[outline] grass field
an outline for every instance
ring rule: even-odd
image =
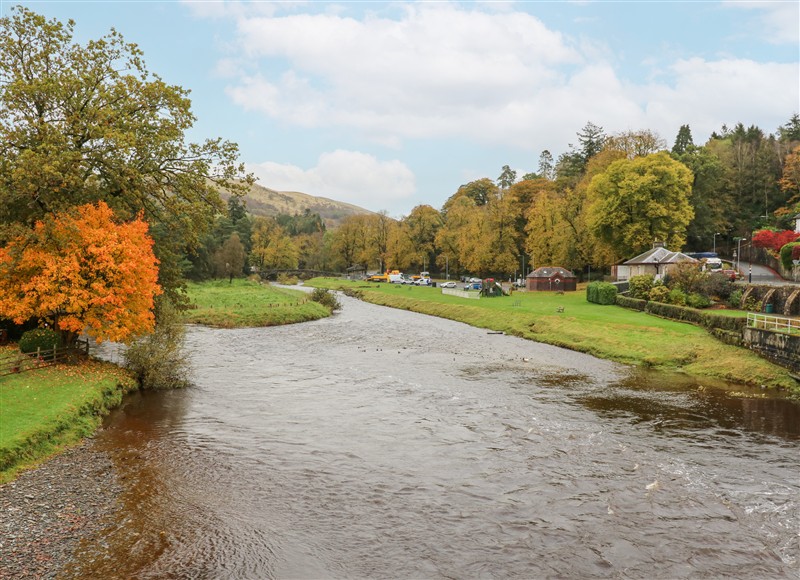
[[[0,482],[8,481],[20,468],[32,465],[67,445],[93,433],[106,413],[120,403],[124,394],[136,388],[136,384],[122,369],[110,364],[89,360],[73,365],[59,365],[0,377]],[[16,356],[16,345],[0,348],[0,356]]]
[[[363,298],[370,302],[460,321],[476,326],[591,354],[604,359],[741,383],[788,388],[797,392],[797,384],[784,369],[768,362],[748,350],[724,344],[714,338],[703,328],[612,305],[603,306],[587,302],[584,290],[559,294],[552,292],[519,292],[509,296],[476,300],[441,294],[441,289],[403,285],[357,283],[333,279],[316,278],[305,284],[329,288],[345,287],[362,292]]]
[[[301,291],[282,288],[243,279],[234,279],[231,284],[226,280],[221,280],[188,284],[188,292],[193,308],[184,313],[184,321],[191,323],[226,328],[271,326],[301,322],[319,319],[330,315],[329,309],[308,299],[308,295]]]

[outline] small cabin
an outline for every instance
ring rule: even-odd
[[[560,267],[540,267],[526,276],[526,289],[529,291],[575,291],[577,286],[577,277],[570,271]]]

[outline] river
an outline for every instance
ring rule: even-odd
[[[126,486],[119,510],[100,537],[84,544],[66,576],[124,578],[798,578],[800,406],[787,400],[727,397],[726,386],[700,383],[677,375],[651,374],[585,355],[410,312],[388,309],[342,297],[343,310],[329,319],[298,325],[258,329],[222,330],[194,327],[187,334],[197,385],[187,390],[134,395],[108,419],[96,445],[112,454]]]

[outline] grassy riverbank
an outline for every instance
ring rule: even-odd
[[[257,327],[281,325],[316,320],[330,315],[330,311],[318,303],[311,301],[306,293],[301,291],[277,287],[245,279],[235,279],[229,284],[228,280],[220,280],[188,284],[188,294],[193,307],[184,314],[185,322],[224,328]]]
[[[608,360],[742,383],[789,389],[800,395],[796,381],[789,376],[787,371],[744,349],[726,345],[715,339],[703,328],[615,306],[602,306],[586,302],[585,291],[558,294],[549,292],[520,292],[507,297],[471,299],[445,295],[437,288],[356,282],[319,278],[308,281],[307,285],[334,289],[344,287],[361,292],[364,300],[377,304],[414,311],[459,321],[472,325],[586,353]]]
[[[88,360],[74,365],[60,365],[0,377],[0,483],[10,480],[21,469],[31,466],[95,431],[104,415],[119,404],[125,394],[137,388],[136,383],[121,369],[111,364]],[[14,354],[15,345],[3,348],[2,353]]]

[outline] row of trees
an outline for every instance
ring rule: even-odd
[[[270,218],[247,217],[240,205],[219,221],[213,247],[222,248],[232,223],[247,224],[247,232],[240,228],[238,236],[244,247],[244,267],[337,270],[356,265],[382,271],[389,267],[481,275],[510,276],[537,265],[559,265],[576,271],[601,270],[650,248],[655,240],[665,242],[669,248],[703,252],[740,236],[750,238],[754,229],[784,229],[800,201],[800,119],[796,114],[773,135],[765,135],[759,128],[740,125],[714,133],[705,145],[695,146],[688,126],[681,127],[669,152],[665,141],[651,131],[627,132],[607,136],[601,127],[589,122],[578,134],[579,147],[572,147],[555,161],[547,150],[540,156],[537,170],[520,178],[506,165],[496,180],[484,178],[462,185],[440,209],[420,204],[399,221],[383,213],[351,216],[336,231],[328,232],[316,214]],[[314,227],[302,229],[290,224],[302,217]],[[204,275],[228,275],[210,265]]]
[[[674,250],[703,251],[738,236],[749,238],[753,229],[784,229],[800,204],[800,117],[795,114],[775,135],[767,135],[757,127],[724,127],[701,146],[694,145],[688,124],[681,127],[669,152],[665,141],[650,130],[606,135],[601,127],[589,122],[578,135],[579,147],[572,147],[555,161],[547,150],[541,154],[537,171],[518,177],[507,165],[496,180],[485,178],[462,185],[439,210],[427,205],[416,206],[408,216],[396,222],[384,214],[350,217],[331,237],[332,258],[338,267],[361,263],[372,269],[413,268],[507,276],[533,265],[557,265],[578,271],[604,268],[648,249],[658,239]]]

